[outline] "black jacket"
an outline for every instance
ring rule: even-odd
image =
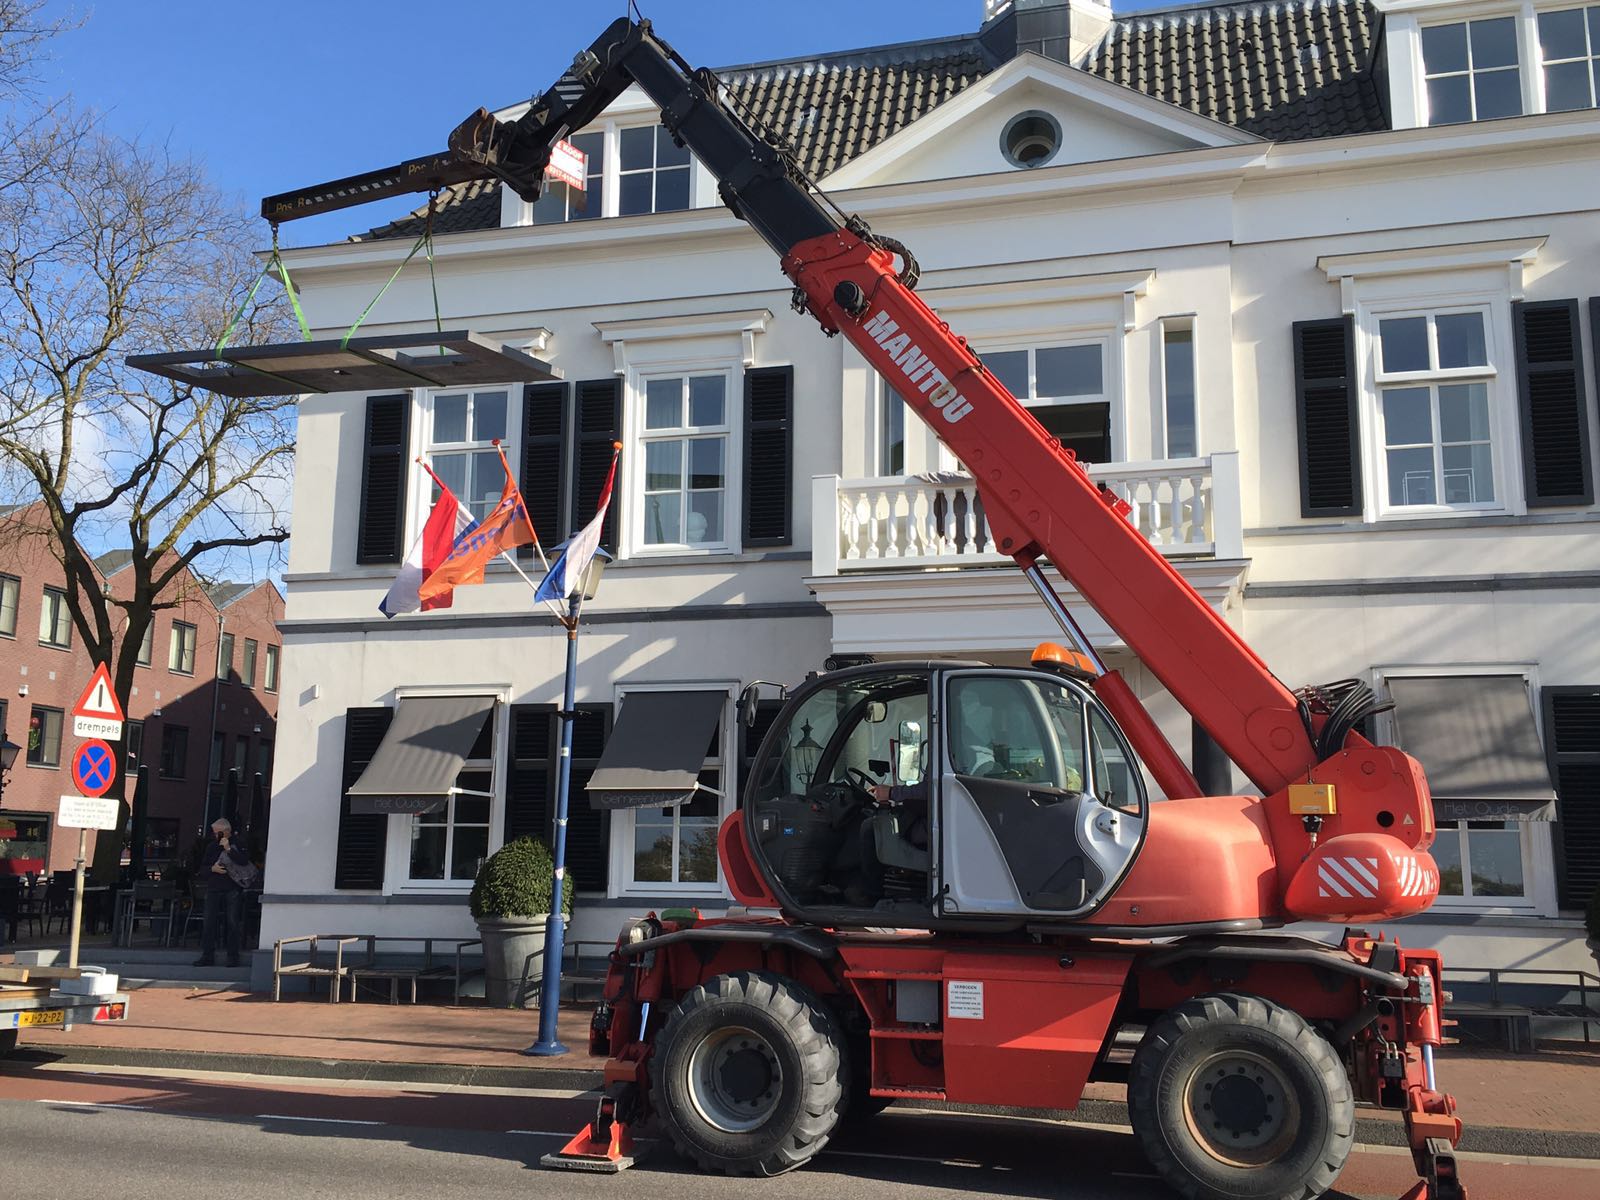
[[[201,873],[207,884],[207,890],[211,892],[239,890],[239,886],[226,871],[213,873],[212,868],[222,857],[224,852],[220,841],[213,840],[207,846],[201,862]],[[227,852],[229,859],[237,865],[248,865],[250,861],[248,853],[234,840]]]

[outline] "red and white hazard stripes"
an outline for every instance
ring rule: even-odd
[[[1378,857],[1329,856],[1323,858],[1318,865],[1318,896],[1347,898],[1356,897],[1375,899],[1378,894]]]
[[[1424,867],[1414,856],[1409,856],[1400,862],[1401,878],[1401,895],[1406,896],[1432,895],[1437,893],[1439,882],[1437,871],[1434,867]]]
[[[1398,875],[1399,895],[1407,897],[1431,896],[1437,892],[1439,879],[1436,868],[1423,865],[1414,855],[1392,856],[1384,867],[1380,867],[1380,858],[1376,856],[1347,856],[1329,855],[1318,861],[1318,897],[1323,898],[1354,898],[1377,899],[1380,891],[1380,876]]]

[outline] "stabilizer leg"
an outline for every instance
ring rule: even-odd
[[[614,1174],[634,1165],[633,1143],[623,1114],[631,1110],[628,1102],[633,1084],[612,1087],[600,1098],[595,1119],[580,1132],[559,1151],[542,1157],[541,1165],[548,1168]]]

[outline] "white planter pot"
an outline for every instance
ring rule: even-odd
[[[483,943],[486,1003],[492,1007],[535,1008],[539,995],[543,972],[547,913],[528,917],[478,918],[477,925]]]

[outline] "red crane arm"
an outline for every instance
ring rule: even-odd
[[[973,473],[998,547],[1026,567],[1045,556],[1265,794],[1305,777],[1318,760],[1294,696],[1151,543],[1128,522],[1111,494],[1101,491],[1073,458],[986,369],[963,340],[897,277],[894,256],[845,228],[795,245],[782,264],[825,329],[844,334]],[[1161,749],[1137,745],[1136,730],[1127,730],[1149,766],[1161,759]]]

